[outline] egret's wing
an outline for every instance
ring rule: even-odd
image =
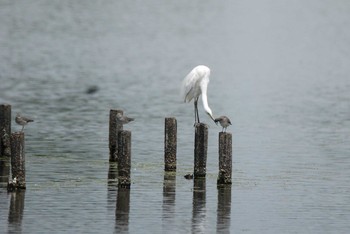
[[[182,83],[181,92],[181,96],[183,101],[186,102],[190,102],[194,97],[195,90],[196,84],[198,80],[198,74],[194,68],[184,79]]]

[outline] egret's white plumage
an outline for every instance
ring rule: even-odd
[[[194,98],[195,118],[195,124],[200,123],[197,104],[198,102],[199,96],[202,96],[202,101],[205,112],[209,115],[212,120],[214,120],[211,109],[208,104],[207,95],[207,89],[209,81],[210,71],[208,67],[203,65],[199,65],[192,69],[192,70],[184,79],[182,83],[181,95],[184,102],[190,102]]]

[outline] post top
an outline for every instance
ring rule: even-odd
[[[12,135],[15,136],[22,136],[23,135],[24,137],[24,132],[20,131],[16,131],[18,132],[13,132]]]
[[[197,128],[198,127],[204,127],[208,128],[208,125],[204,123],[196,123],[195,127]]]
[[[12,106],[10,104],[6,103],[1,103],[0,106]]]
[[[219,136],[228,136],[228,135],[232,136],[232,133],[230,132],[219,132]]]
[[[177,120],[176,119],[175,117],[165,117],[166,121],[168,119],[172,120],[171,119]]]

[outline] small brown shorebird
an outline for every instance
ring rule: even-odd
[[[117,122],[121,123],[122,124],[126,124],[132,121],[134,121],[134,118],[132,118],[125,116],[120,113],[118,113],[116,117],[117,117]]]
[[[28,124],[30,122],[34,122],[34,120],[20,115],[21,114],[17,113],[15,118],[15,122],[18,124],[22,126],[22,128],[21,132],[23,132],[24,128],[24,126]]]
[[[221,116],[219,117],[214,120],[217,125],[218,123],[219,122],[222,127],[222,131],[223,133],[225,129],[225,133],[227,128],[230,124],[231,126],[231,122],[230,119],[226,116]]]

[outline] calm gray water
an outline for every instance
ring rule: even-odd
[[[0,103],[11,103],[13,114],[20,112],[35,119],[26,129],[26,173],[27,190],[22,193],[8,193],[2,184],[0,191],[0,233],[8,233],[230,233],[349,233],[350,229],[350,72],[350,2],[345,0],[325,1],[308,0],[284,1],[261,0],[243,1],[146,1],[135,0],[129,1],[12,1],[0,0]],[[216,181],[218,170],[218,133],[222,129],[211,122],[200,107],[200,117],[210,126],[206,182],[198,189],[182,176],[193,170],[193,105],[180,103],[179,88],[183,77],[197,64],[206,64],[212,70],[208,93],[210,106],[215,116],[226,114],[234,124],[227,129],[233,133],[233,184],[231,189],[217,190]],[[108,184],[108,171],[114,167],[108,163],[108,121],[110,108],[120,109],[137,120],[124,127],[132,131],[132,183],[130,191],[117,191],[112,179]],[[178,173],[168,175],[163,173],[163,124],[166,116],[175,116],[178,121]],[[96,86],[100,89],[95,94],[85,94],[90,86]],[[22,128],[13,122],[12,131]]]

